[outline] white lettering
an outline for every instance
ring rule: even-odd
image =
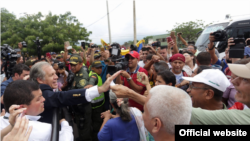
[[[181,129],[179,132],[180,137],[181,136],[185,136],[186,134],[186,133],[185,129]],[[181,133],[184,132],[184,134]]]

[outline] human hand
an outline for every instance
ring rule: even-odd
[[[5,114],[5,109],[3,108],[1,113],[0,116],[4,116]]]
[[[75,49],[74,48],[70,49],[72,50],[72,54],[76,54],[77,53]]]
[[[147,75],[143,72],[136,72],[140,75],[141,79],[142,80],[138,79],[136,80],[139,82],[140,82],[145,85],[149,84],[149,80]]]
[[[181,37],[182,33],[180,32],[176,34],[178,35],[176,36]]]
[[[228,46],[230,49],[230,46],[235,45],[233,38],[234,37],[232,37],[228,39]]]
[[[118,85],[110,86],[110,87],[112,91],[116,94],[117,98],[128,98],[129,96],[129,92],[132,91],[132,90],[125,86],[118,84],[120,85],[116,84]]]
[[[148,49],[153,51],[154,53],[155,54],[156,54],[156,50],[151,46],[146,46],[147,49],[148,47]]]
[[[30,77],[30,75],[25,75],[27,76],[23,77],[23,80],[28,80]]]
[[[60,124],[64,121],[66,121],[64,118],[59,121],[60,123]]]
[[[11,131],[11,132],[6,135],[3,139],[3,141],[28,141],[29,138],[32,130],[33,129],[31,125],[29,128],[28,127],[29,121],[25,116],[23,117],[18,117],[16,123],[14,127]],[[26,130],[28,129],[28,131]],[[27,131],[27,134],[26,132]]]
[[[11,105],[11,107],[9,109],[10,116],[9,117],[9,122],[12,126],[13,127],[16,121],[17,116],[22,113],[23,117],[24,116],[26,111],[24,111],[28,108],[20,108],[20,105]]]
[[[93,85],[88,85],[83,88],[86,89],[93,87]]]
[[[173,40],[167,43],[169,44],[168,48],[169,48],[173,47],[175,44]]]
[[[214,35],[212,35],[213,33],[212,31],[209,36],[209,39],[210,43],[214,42],[215,40]]]
[[[131,76],[126,72],[128,71],[124,71],[122,70],[120,74],[122,74],[120,75],[126,78],[130,78]]]
[[[112,75],[108,74],[106,75],[106,79],[107,79]]]
[[[160,57],[158,55],[154,55],[153,54],[152,59],[154,62],[159,62],[160,61]]]
[[[148,94],[148,90],[147,89],[144,93],[144,97],[145,95],[147,98]]]
[[[110,110],[106,110],[108,111],[101,113],[101,118],[108,119],[110,119],[112,117],[112,113],[111,115]]]
[[[102,86],[98,87],[98,92],[101,93],[108,91],[110,88],[110,83],[122,72],[120,71],[117,72],[108,78]]]

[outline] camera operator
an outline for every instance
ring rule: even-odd
[[[212,61],[212,65],[214,65],[214,64],[222,66],[222,70],[224,73],[227,67],[228,69],[228,63],[233,63],[239,59],[235,59],[229,58],[229,48],[231,45],[235,45],[235,43],[233,43],[234,41],[232,37],[228,39],[228,46],[225,51],[225,55],[226,55],[224,60],[221,61],[216,55],[215,53],[215,49],[214,44],[215,38],[213,34],[214,33],[210,33],[209,39],[210,41],[210,45],[209,43],[210,47],[209,45],[208,50],[211,56]]]
[[[4,92],[6,88],[12,81],[21,80],[26,76],[29,75],[30,71],[30,70],[26,65],[22,64],[16,64],[13,68],[12,70],[12,74],[10,78],[6,81],[5,80],[2,84],[1,82],[1,103],[3,103],[2,99],[3,97]]]
[[[118,76],[116,80],[116,84],[121,84],[143,95],[146,89],[145,85],[137,81],[137,72],[144,72],[147,76],[148,74],[147,70],[146,70],[138,65],[138,64],[140,57],[137,51],[131,51],[130,53],[125,56],[127,58],[128,62],[128,68],[126,71],[122,71],[120,75]],[[130,99],[129,100],[130,106],[132,107],[136,107],[140,110],[143,111],[143,107],[141,105]]]

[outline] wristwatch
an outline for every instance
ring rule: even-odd
[[[132,78],[130,77],[131,78],[127,78],[128,83]]]

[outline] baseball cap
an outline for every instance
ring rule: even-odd
[[[192,82],[196,82],[203,83],[219,90],[223,92],[225,91],[228,86],[230,86],[230,82],[229,81],[222,71],[217,69],[206,69],[208,70],[203,70],[202,72],[197,75],[193,77],[181,77],[184,79]]]
[[[185,58],[182,54],[178,53],[174,55],[169,59],[169,62],[172,62],[176,60],[179,60],[185,63]]]
[[[140,59],[140,57],[139,53],[135,51],[132,51],[128,53],[128,55],[127,53],[125,57],[128,57],[129,55],[133,57],[134,58]]]
[[[240,77],[250,79],[250,62],[245,65],[241,64],[228,64],[229,68],[233,74],[234,74]]]
[[[82,62],[82,59],[80,55],[72,55],[70,58],[70,64],[76,65],[80,62]]]
[[[64,51],[59,52],[62,53],[64,53]]]
[[[55,52],[51,52],[51,55],[57,54]]]
[[[59,59],[64,57],[61,55],[57,55],[56,58],[60,58]]]
[[[94,59],[96,59],[100,57],[101,57],[100,53],[95,53],[94,55]]]
[[[95,61],[92,63],[92,67],[98,68],[103,66],[102,65],[101,61]]]

